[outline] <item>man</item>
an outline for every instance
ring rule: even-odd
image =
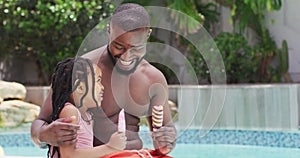
[[[127,142],[126,149],[141,149],[143,144],[138,135],[140,116],[146,116],[149,123],[150,129],[152,131],[152,125],[151,108],[155,105],[164,105],[163,116],[163,127],[152,132],[152,135],[154,147],[162,154],[167,154],[174,148],[176,140],[176,130],[172,121],[170,110],[168,103],[168,88],[167,83],[162,73],[157,69],[148,63],[144,58],[146,51],[146,43],[151,33],[149,16],[146,10],[140,5],[127,3],[120,6],[114,12],[107,29],[109,40],[109,45],[99,48],[88,53],[83,56],[90,59],[100,67],[103,74],[102,83],[105,88],[101,110],[91,109],[94,114],[93,118],[95,119],[94,130],[95,137],[94,140],[94,145],[100,145],[106,143],[113,132],[117,131],[118,115],[121,109],[125,108]],[[60,119],[49,124],[52,109],[51,104],[51,89],[38,117],[32,124],[31,131],[32,140],[38,145],[49,144],[57,146],[72,144],[76,142],[76,132],[79,127],[68,123],[73,120],[69,118]]]

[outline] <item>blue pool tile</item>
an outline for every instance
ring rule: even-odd
[[[300,148],[300,133],[279,132],[261,131],[234,130],[214,130],[208,131],[194,130],[190,130],[178,131],[177,143],[186,144],[224,144],[243,145],[264,146],[277,147],[296,148]],[[30,133],[26,132],[27,133],[0,133],[0,145],[4,147],[31,147],[35,145],[31,142]],[[149,131],[145,130],[140,130],[139,134],[142,139],[144,144],[152,144],[152,139],[151,139]]]

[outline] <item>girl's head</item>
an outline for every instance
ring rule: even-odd
[[[102,73],[100,68],[94,64],[88,59],[80,57],[74,58],[68,58],[58,63],[56,67],[55,71],[52,77],[52,92],[53,90],[52,99],[52,108],[53,106],[52,120],[58,119],[60,113],[64,106],[66,102],[70,102],[79,108],[85,107],[86,108],[96,107],[98,108],[101,104],[104,88],[101,82]]]

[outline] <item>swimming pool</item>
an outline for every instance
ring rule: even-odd
[[[174,151],[169,155],[177,158],[188,157],[188,158],[192,157],[197,158],[197,157],[206,158],[221,158],[219,157],[226,158],[300,158],[300,153],[299,149],[293,148],[268,147],[254,146],[235,145],[213,144],[177,144],[176,149],[175,147]],[[6,156],[23,156],[23,157],[27,156],[32,157],[46,157],[47,150],[40,149],[33,147],[9,147],[5,149]]]
[[[259,131],[233,130],[210,130],[203,138],[202,135],[203,131],[190,129],[192,130],[180,131],[178,132],[179,136],[177,140],[177,144],[175,149],[170,155],[174,157],[196,157],[215,158],[219,157],[226,158],[268,158],[300,158],[300,132],[281,132]],[[19,132],[13,133],[0,133],[0,144],[4,149],[6,156],[29,156],[33,157],[37,156],[42,157],[46,157],[46,150],[36,148],[32,143],[30,139],[30,134],[27,132]],[[148,148],[152,148],[151,139],[147,131],[143,130],[139,133],[145,144],[144,147]]]

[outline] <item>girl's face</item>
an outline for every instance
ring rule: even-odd
[[[101,106],[101,103],[103,99],[104,87],[101,82],[102,78],[102,72],[100,68],[94,64],[93,65],[94,70],[95,74],[94,79],[94,83],[93,85],[92,83],[92,79],[91,72],[88,73],[88,81],[89,91],[86,97],[85,97],[83,105],[88,107],[89,108],[96,107],[96,104],[94,100],[93,99],[93,95],[92,90],[94,90],[94,97],[96,100],[99,106]],[[93,86],[94,85],[94,89],[93,89],[92,85]]]
[[[95,75],[95,92],[94,92],[96,100],[97,100],[99,106],[101,106],[101,103],[103,99],[104,89],[104,87],[101,82],[102,80],[102,72],[100,68],[96,65],[94,65]]]

